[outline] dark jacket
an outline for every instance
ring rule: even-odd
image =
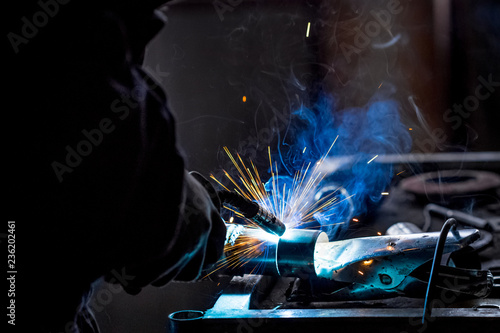
[[[21,324],[34,324],[38,332],[51,331],[58,332],[72,326],[75,312],[92,281],[104,275],[112,282],[119,283],[131,294],[159,278],[172,279],[186,264],[186,254],[199,249],[198,227],[181,222],[189,217],[181,214],[187,197],[183,160],[176,147],[174,123],[163,92],[156,82],[140,68],[142,53],[146,44],[159,30],[161,22],[152,20],[153,9],[160,3],[125,1],[46,1],[54,5],[48,9],[33,1],[21,4],[9,11],[8,32],[13,32],[9,39],[8,84],[7,133],[9,163],[7,189],[11,194],[8,202],[10,219],[16,219],[18,242],[18,289],[23,298],[18,300],[17,317]],[[43,25],[43,15],[38,12],[45,12],[48,19]]]

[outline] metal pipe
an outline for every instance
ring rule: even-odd
[[[314,258],[316,250],[316,244],[322,242],[328,242],[328,237],[325,232],[318,230],[296,229],[288,229],[279,239],[269,240],[267,235],[261,232],[256,232],[257,229],[246,228],[239,225],[227,224],[227,230],[226,243],[234,244],[243,235],[250,236],[258,240],[263,242],[263,249],[251,258],[245,259],[246,263],[230,270],[232,274],[247,274],[255,271],[255,267],[259,266],[258,273],[278,276],[297,277],[316,276],[314,264]],[[231,252],[227,252],[225,256],[231,256]]]
[[[277,268],[279,275],[289,277],[299,277],[304,278],[314,276],[316,276],[314,260],[316,249],[316,244],[319,242],[328,242],[328,237],[326,233],[318,230],[292,229],[286,232],[280,239],[277,248],[276,258]]]

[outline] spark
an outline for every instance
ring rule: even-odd
[[[407,170],[404,170],[400,172],[395,175],[399,175],[405,172]]]
[[[304,147],[302,154],[303,153],[305,153],[307,147]]]
[[[403,252],[410,251],[420,250],[418,249],[420,248],[407,248],[409,249],[404,249]]]
[[[383,81],[378,87],[379,90],[383,84]]]
[[[367,265],[371,265],[373,263],[373,259],[371,259],[363,261],[363,264],[369,266]]]
[[[228,182],[227,186],[211,174],[211,178],[228,191],[233,191],[248,199],[259,203],[261,208],[276,216],[289,228],[296,228],[315,220],[315,215],[319,213],[326,218],[330,218],[335,214],[332,208],[353,196],[341,199],[336,197],[340,192],[340,188],[332,192],[318,200],[314,200],[312,196],[316,193],[326,175],[322,170],[322,165],[338,139],[338,135],[325,154],[316,162],[304,163],[300,169],[296,171],[290,184],[280,184],[278,165],[272,158],[270,147],[268,147],[268,160],[270,171],[270,178],[266,187],[257,168],[252,161],[247,162],[238,154],[233,155],[228,148],[223,148],[238,173],[232,176],[228,171],[222,170]],[[262,254],[269,242],[276,242],[280,239],[274,235],[268,234],[260,229],[250,220],[245,219],[243,215],[231,207],[222,206],[235,214],[228,219],[231,224],[237,219],[244,219],[246,227],[244,234],[238,236],[234,243],[227,242],[224,251],[225,255],[223,259],[219,260],[210,274],[224,267],[231,268],[241,267],[256,257]],[[345,224],[345,221],[336,221],[328,226]],[[303,147],[305,153],[307,147]]]
[[[410,127],[408,130],[411,131],[414,129]]]
[[[367,164],[371,163],[372,161],[376,159],[379,155],[375,155],[374,157],[367,162]]]
[[[229,191],[229,189],[216,179],[216,177],[212,175],[210,175],[210,178],[217,182],[218,184],[226,190]]]
[[[223,206],[224,208],[234,213],[238,216],[242,218],[244,218],[243,214],[242,214],[239,212],[235,210],[231,207],[224,205]]]
[[[359,219],[355,218],[353,218],[352,221],[355,222],[359,222]]]
[[[308,22],[307,27],[306,34],[306,38],[309,37],[310,27],[310,22]]]
[[[381,236],[383,234],[381,232],[377,232],[377,235]]]
[[[247,97],[245,96],[243,96],[242,99],[243,102],[246,102],[247,101]]]
[[[365,274],[361,271],[359,271],[357,272],[361,275],[363,275]]]
[[[389,194],[389,192],[381,192],[381,195],[384,196],[388,196]]]
[[[390,245],[389,245],[385,248],[389,251],[393,251],[394,249],[394,247]]]

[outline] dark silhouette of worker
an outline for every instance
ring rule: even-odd
[[[9,198],[6,204],[10,219],[16,220],[17,252],[17,292],[15,318],[17,326],[29,325],[33,332],[83,332],[97,330],[86,307],[92,282],[104,276],[107,281],[121,285],[128,293],[135,294],[150,284],[160,286],[174,279],[187,281],[195,279],[221,256],[225,234],[225,227],[218,213],[217,201],[203,186],[203,180],[188,173],[175,142],[174,120],[167,107],[166,97],[158,84],[141,69],[142,57],[146,45],[162,26],[162,22],[154,17],[153,11],[165,1],[82,1],[43,0],[17,2],[7,11],[8,30],[3,41],[8,43],[9,58],[4,64],[9,73],[6,80],[8,91],[4,110],[7,140],[8,169],[5,173]]]

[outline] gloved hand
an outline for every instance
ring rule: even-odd
[[[128,275],[135,277],[122,286],[130,294],[138,294],[142,288],[150,284],[154,286],[162,286],[174,279],[180,281],[191,281],[199,278],[202,271],[211,267],[222,256],[226,232],[225,224],[219,214],[221,205],[215,190],[205,178],[196,172],[189,173],[185,171],[183,190],[176,231],[170,244],[166,244],[162,253],[138,265],[125,267],[124,272]]]
[[[175,275],[174,279],[178,281],[190,281],[199,278],[201,271],[209,268],[219,260],[222,256],[226,232],[225,224],[219,214],[221,207],[221,203],[214,188],[207,179],[197,172],[185,173],[185,201],[183,209],[180,213],[181,216],[180,221],[186,225],[187,239],[187,244],[198,238],[198,243],[189,252],[189,257],[184,267]],[[165,276],[153,282],[152,285],[157,286],[163,285],[172,279],[172,276]]]

